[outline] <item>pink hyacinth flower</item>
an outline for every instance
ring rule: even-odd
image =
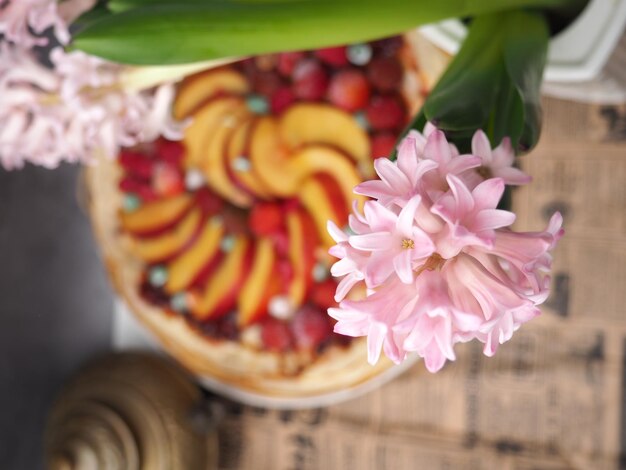
[[[511,225],[515,220],[515,214],[507,211],[496,209],[504,191],[504,182],[500,179],[491,179],[483,182],[471,191],[464,184],[461,180],[453,175],[448,175],[447,180],[451,191],[442,196],[432,208],[432,212],[438,215],[446,222],[447,226],[438,237],[437,250],[440,255],[447,259],[456,256],[464,246],[472,245],[491,246],[495,238],[495,229]]]
[[[488,177],[496,177],[501,178],[507,185],[523,185],[529,183],[532,178],[521,170],[513,166],[515,158],[515,154],[511,145],[511,141],[508,137],[504,138],[500,144],[493,151],[487,135],[481,130],[475,132],[472,141],[472,154],[481,158],[481,163],[479,172]]]
[[[337,320],[334,330],[337,333],[355,337],[362,336],[368,336],[368,362],[373,365],[378,361],[382,349],[392,361],[398,363],[405,359],[406,353],[402,345],[406,335],[400,335],[395,332],[393,327],[407,317],[411,312],[417,297],[411,285],[403,283],[397,279],[393,279],[375,293],[362,300],[345,300],[341,302],[341,308],[330,308],[328,312],[330,316]]]
[[[352,336],[367,336],[369,362],[377,361],[381,350],[396,363],[414,351],[423,358],[427,369],[432,372],[440,370],[446,361],[455,359],[454,344],[474,340],[484,343],[484,355],[492,356],[499,346],[509,340],[520,326],[540,313],[538,307],[549,295],[551,252],[563,234],[561,216],[557,212],[551,219],[547,229],[539,232],[515,232],[509,227],[515,220],[515,214],[497,208],[504,191],[505,180],[517,172],[504,171],[501,177],[483,179],[475,169],[482,159],[477,156],[461,155],[447,142],[444,133],[427,125],[428,132],[409,136],[400,144],[397,162],[380,159],[375,163],[380,180],[362,183],[354,191],[377,199],[366,202],[363,215],[356,210],[350,217],[351,234],[345,234],[333,225],[328,227],[337,244],[329,252],[341,259],[333,267],[333,275],[343,276],[336,298],[341,301],[339,307],[328,311],[337,321],[335,332]],[[506,141],[492,152],[484,135],[478,131],[474,137],[474,151],[480,151],[483,162],[500,162],[492,168],[503,170],[502,162],[512,163]],[[357,283],[365,284],[367,297],[361,300],[343,300]]]
[[[366,202],[364,208],[364,218],[367,231],[358,233],[349,237],[348,242],[352,247],[358,250],[371,253],[365,266],[365,276],[369,287],[375,287],[383,283],[394,272],[403,283],[410,283],[413,279],[413,269],[421,263],[434,252],[434,245],[429,236],[415,224],[415,215],[422,198],[417,195],[411,198],[398,214],[386,208],[380,203],[373,201]]]
[[[77,51],[68,54],[58,47],[49,54],[55,69],[40,66],[31,52],[7,43],[0,43],[0,124],[0,162],[5,169],[19,168],[27,161],[50,168],[56,167],[61,161],[78,162],[92,162],[97,155],[116,156],[120,147],[153,140],[161,134],[169,138],[182,138],[182,125],[174,121],[171,115],[171,106],[174,96],[173,84],[164,84],[151,91],[126,91],[118,82],[123,67]]]

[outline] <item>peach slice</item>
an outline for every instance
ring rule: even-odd
[[[190,286],[194,280],[202,270],[219,252],[221,239],[224,233],[224,227],[223,222],[219,219],[213,218],[206,222],[198,237],[190,248],[168,265],[168,279],[165,285],[165,290],[169,293],[174,293],[185,289]]]
[[[206,138],[204,148],[204,155],[202,159],[199,163],[205,175],[208,186],[225,199],[237,206],[242,207],[249,207],[252,202],[251,196],[236,186],[231,179],[225,166],[226,162],[225,159],[226,145],[237,124],[243,122],[251,116],[244,102],[238,102],[234,107],[227,112],[229,119],[222,119],[218,121],[216,126],[207,130]]]
[[[257,241],[256,248],[249,274],[240,291],[237,299],[238,309],[237,323],[241,327],[246,326],[258,320],[267,313],[267,306],[270,298],[280,292],[280,287],[277,280],[277,262],[275,249],[271,240],[267,238],[262,238]]]
[[[259,177],[256,170],[252,166],[249,159],[249,146],[250,134],[255,125],[255,119],[251,119],[246,121],[234,130],[227,145],[226,156],[226,164],[228,165],[230,174],[237,184],[244,188],[253,195],[262,199],[272,199],[272,194]],[[251,168],[240,167],[240,163],[247,164]]]
[[[225,68],[214,70],[210,70],[194,75],[183,81],[178,90],[177,96],[174,106],[174,115],[176,119],[183,119],[190,116],[202,103],[221,93],[228,94],[246,94],[249,90],[248,82],[244,76],[233,69]]]
[[[288,255],[293,271],[293,277],[288,288],[287,294],[294,306],[299,307],[304,301],[306,293],[312,282],[312,270],[315,264],[315,259],[314,255],[315,249],[318,245],[313,223],[303,211],[292,211],[287,214],[286,222],[289,239]]]
[[[187,150],[185,158],[185,167],[195,167],[199,166],[205,154],[205,147],[207,136],[212,134],[217,127],[224,122],[235,125],[231,116],[234,109],[245,105],[243,98],[232,96],[221,97],[208,101],[194,114],[192,123],[185,129],[184,142]]]
[[[293,154],[289,161],[287,166],[292,175],[296,175],[294,179],[299,179],[298,188],[299,189],[303,180],[316,173],[323,173],[331,176],[341,189],[347,205],[351,207],[352,201],[356,200],[362,203],[363,197],[354,194],[353,190],[355,186],[361,183],[362,179],[353,165],[344,155],[330,147],[318,145],[310,145]]]
[[[274,118],[270,116],[264,116],[259,118],[252,131],[249,147],[249,154],[253,169],[258,175],[263,184],[275,195],[281,197],[287,197],[291,196],[297,192],[297,184],[295,184],[292,177],[284,166],[289,157],[288,150],[280,143],[278,121]],[[286,175],[289,181],[283,181]]]
[[[324,184],[315,178],[311,178],[305,182],[302,186],[298,196],[300,201],[314,220],[318,235],[324,245],[328,248],[334,245],[335,243],[328,233],[327,228],[327,221],[330,220],[341,227],[347,222],[340,219],[334,207],[333,202],[325,188]]]
[[[252,134],[250,147],[250,151],[253,167],[266,186],[275,194],[282,197],[289,197],[297,195],[304,181],[316,173],[325,173],[333,177],[341,188],[349,208],[354,200],[359,200],[362,204],[362,197],[354,195],[353,188],[363,180],[352,163],[340,152],[331,147],[317,144],[313,144],[300,148],[290,155],[282,147],[276,132],[278,127],[277,122],[272,118],[261,118]]]
[[[251,251],[249,242],[244,236],[237,236],[232,248],[223,259],[219,266],[210,278],[205,288],[191,305],[191,312],[196,319],[203,320],[214,318],[226,313],[234,307],[240,287],[245,278]]]
[[[130,248],[133,253],[140,258],[149,263],[158,262],[167,259],[179,252],[192,238],[196,233],[202,218],[200,209],[195,208],[190,212],[171,230],[157,237],[146,239],[133,239]]]
[[[138,235],[153,232],[166,227],[173,223],[183,215],[191,205],[193,200],[190,195],[184,193],[179,195],[145,204],[135,211],[131,212],[120,212],[120,222],[123,230]]]
[[[290,148],[297,148],[304,145],[313,144],[324,144],[338,148],[352,157],[355,161],[363,163],[365,169],[370,163],[370,144],[366,131],[359,126],[353,116],[337,108],[326,104],[312,103],[301,103],[293,106],[286,111],[280,121],[280,135],[283,142]]]

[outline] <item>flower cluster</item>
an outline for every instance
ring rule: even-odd
[[[66,53],[61,47],[53,48],[48,58],[53,67],[42,65],[31,47],[44,44],[48,41],[38,34],[51,27],[61,44],[69,39],[67,22],[92,5],[92,0],[69,0],[60,4],[53,0],[10,0],[0,6],[0,30],[4,35],[4,41],[0,43],[0,162],[5,169],[19,168],[27,161],[50,168],[57,166],[61,161],[88,162],[98,155],[116,156],[120,146],[129,146],[154,139],[162,134],[171,139],[181,138],[181,126],[172,120],[170,113],[174,92],[173,84],[166,84],[149,91],[126,90],[121,84],[120,78],[125,67],[79,52]]]
[[[493,151],[483,131],[477,131],[473,137],[471,154],[460,155],[455,146],[448,143],[443,132],[428,124],[423,133],[412,131],[399,145],[397,162],[383,158],[375,160],[375,169],[381,179],[364,182],[355,188],[355,192],[373,198],[365,203],[362,214],[356,208],[350,217],[348,234],[329,222],[329,231],[336,243],[329,252],[340,260],[332,266],[331,274],[342,278],[335,293],[340,308],[329,308],[329,314],[337,320],[335,332],[351,336],[368,336],[368,361],[375,364],[382,351],[397,364],[405,359],[409,352],[416,352],[424,358],[427,369],[433,373],[442,368],[446,360],[455,360],[454,343],[476,339],[484,343],[484,353],[490,357],[524,323],[540,313],[537,306],[547,298],[549,291],[550,251],[562,235],[560,214],[554,214],[546,231],[518,233],[508,228],[515,220],[515,214],[497,208],[506,184],[525,184],[531,179],[521,171],[513,167],[514,153],[507,138]],[[350,295],[362,290],[359,286],[366,287],[367,296]]]

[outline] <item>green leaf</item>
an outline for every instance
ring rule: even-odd
[[[498,15],[489,15],[474,19],[469,33],[461,49],[429,96],[424,106],[424,112],[429,121],[436,122],[438,126],[446,130],[459,131],[477,128],[488,120],[493,106],[504,69],[501,59],[501,48],[498,39],[493,33],[499,30]]]
[[[73,32],[79,31],[85,28],[92,23],[99,20],[103,19],[111,14],[106,5],[102,3],[98,3],[95,7],[85,12],[73,21],[72,26]]]
[[[182,0],[178,1],[174,0],[112,0],[108,2],[108,9],[113,12],[121,12],[136,8],[160,4],[163,5],[178,5],[183,4],[200,5],[214,2],[233,3],[243,4],[250,3],[278,3],[294,1],[301,1],[299,0]]]
[[[446,133],[448,137],[463,151],[469,150],[473,132],[478,129],[484,129],[496,146],[505,136],[510,137],[514,147],[528,150],[535,145],[539,136],[541,123],[540,90],[549,36],[545,18],[539,14],[520,11],[486,15],[475,18],[470,26],[468,35],[460,50],[424,104],[423,115]],[[412,127],[421,131],[423,118],[419,115]]]
[[[472,15],[529,5],[561,5],[567,0],[437,0],[303,0],[274,3],[240,3],[221,1],[206,1],[187,4],[172,0],[166,4],[152,4],[111,15],[92,24],[75,37],[73,48],[117,62],[141,65],[186,63],[228,57],[323,47],[379,38],[403,32],[421,24],[430,23],[451,17]]]
[[[544,68],[546,63],[549,38],[549,32],[547,23],[541,15],[536,13],[520,12],[509,16],[507,32],[503,46],[504,50],[504,58],[508,74],[516,89],[524,109],[524,123],[518,145],[525,149],[532,149],[538,141],[541,127],[541,112],[540,91]]]

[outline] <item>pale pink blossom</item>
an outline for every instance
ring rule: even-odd
[[[449,175],[447,179],[450,190],[439,198],[430,211],[441,217],[447,225],[437,238],[437,251],[442,257],[447,259],[456,256],[464,246],[476,245],[491,247],[495,239],[495,229],[511,225],[515,220],[515,213],[496,209],[504,190],[503,180],[496,178],[484,181],[470,191],[461,180],[453,175]]]
[[[474,168],[480,165],[480,158],[470,155],[460,155],[455,147],[448,143],[443,132],[427,124],[423,135],[414,130],[398,145],[398,155],[396,163],[386,158],[379,158],[375,160],[374,167],[380,179],[363,182],[355,188],[355,193],[375,198],[385,205],[392,203],[402,205],[404,201],[417,194],[430,198],[433,191],[436,195],[447,189],[446,177],[450,174],[457,175],[467,172],[470,168]]]
[[[417,299],[412,312],[404,321],[393,326],[398,335],[406,334],[403,347],[408,352],[414,351],[424,358],[426,367],[430,372],[435,372],[442,368],[446,360],[455,360],[453,345],[458,340],[459,332],[468,332],[475,331],[484,323],[479,315],[467,313],[456,307],[449,295],[448,282],[439,269],[425,269],[416,279],[415,284]]]
[[[167,84],[150,91],[138,92],[125,90],[118,81],[122,67],[79,52],[66,53],[59,48],[52,51],[50,58],[55,68],[48,68],[39,64],[30,51],[2,42],[0,51],[0,161],[6,169],[20,168],[26,160],[50,168],[56,167],[61,161],[78,162],[92,162],[97,155],[116,157],[120,147],[152,140],[162,134],[169,138],[181,138],[182,127],[171,118],[170,111],[174,93],[173,85]]]
[[[383,283],[394,272],[403,283],[411,283],[413,279],[413,269],[421,264],[434,252],[434,245],[429,236],[415,224],[415,215],[421,202],[421,196],[417,195],[411,198],[398,214],[375,201],[366,201],[364,208],[364,217],[365,221],[359,232],[349,237],[348,242],[352,247],[363,252],[371,253],[364,266],[365,277],[369,287],[376,287]]]
[[[393,327],[409,316],[417,299],[412,285],[406,284],[395,278],[386,284],[378,291],[362,300],[345,300],[341,302],[341,308],[330,308],[328,314],[337,320],[334,331],[338,333],[350,336],[368,336],[368,361],[373,364],[377,362],[382,349],[389,358],[397,363],[405,359],[406,351],[402,346],[406,335],[396,333]]]
[[[364,270],[370,254],[353,248],[348,242],[349,236],[339,229],[334,222],[328,220],[327,225],[328,232],[337,244],[330,248],[329,253],[340,260],[331,265],[331,275],[342,278],[337,287],[334,301],[341,302],[351,289],[365,279],[365,275]],[[351,222],[355,219],[351,215]]]
[[[548,297],[552,257],[551,252],[563,234],[561,216],[557,213],[552,217],[546,230],[538,232],[514,232],[509,228],[516,218],[513,213],[497,209],[509,171],[502,177],[482,179],[475,169],[481,158],[459,154],[447,142],[442,132],[429,125],[423,134],[409,136],[401,143],[397,162],[379,159],[375,167],[381,180],[362,183],[355,191],[377,199],[365,203],[363,215],[356,210],[350,218],[351,234],[343,233],[333,225],[330,232],[337,243],[329,252],[340,259],[333,267],[332,274],[342,278],[338,292],[339,307],[328,311],[337,321],[335,331],[342,334],[368,337],[368,360],[374,364],[382,351],[396,363],[413,351],[422,356],[429,371],[434,372],[442,368],[446,361],[455,359],[454,343],[475,340],[484,343],[484,353],[490,357],[523,324],[539,314],[538,306]],[[343,300],[354,286],[363,283],[369,296],[361,300]],[[485,153],[483,136],[477,133],[475,150]],[[496,153],[508,151],[505,144]]]
[[[41,35],[50,27],[54,36],[60,44],[66,44],[70,41],[69,25],[76,17],[94,6],[97,0],[65,0],[61,2],[54,0],[2,0],[0,4],[0,34],[4,34],[4,40],[17,44],[22,48],[45,45],[48,43],[48,39]]]
[[[529,183],[532,178],[521,170],[514,167],[515,155],[510,139],[506,136],[496,148],[492,150],[491,145],[487,136],[482,130],[478,130],[474,135],[472,141],[472,154],[481,158],[481,163],[477,173],[470,173],[468,176],[473,179],[469,183],[472,187],[479,181],[485,178],[497,177],[502,179],[507,185],[523,185]]]

